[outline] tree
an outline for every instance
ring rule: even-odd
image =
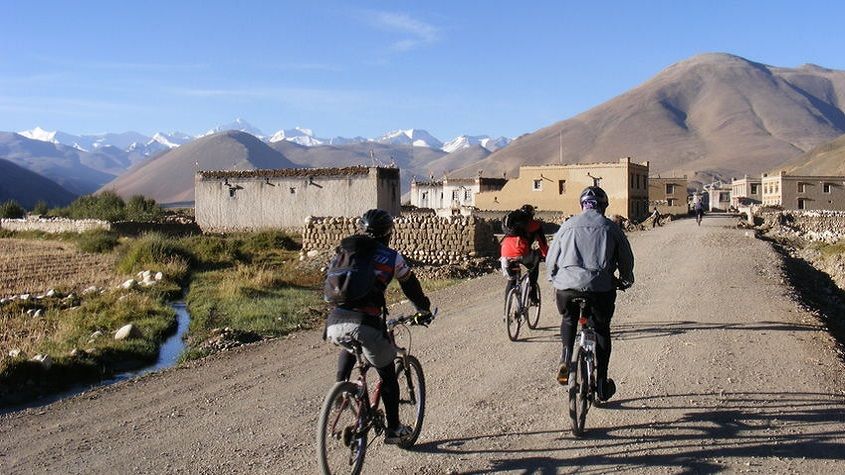
[[[17,202],[13,200],[10,200],[0,204],[0,218],[15,219],[23,218],[25,215],[25,211],[23,207]]]

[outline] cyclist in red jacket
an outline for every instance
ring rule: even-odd
[[[548,246],[541,222],[534,219],[535,210],[532,205],[526,204],[519,209],[508,213],[503,220],[502,225],[505,236],[501,243],[501,263],[503,275],[509,279],[505,290],[506,294],[516,285],[518,268],[521,263],[529,270],[529,278],[531,286],[530,299],[535,303],[537,299],[537,285],[540,259],[545,259],[548,250]],[[535,241],[538,243],[539,253],[531,247]]]

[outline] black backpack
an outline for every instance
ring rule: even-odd
[[[369,236],[359,235],[354,235],[343,239],[328,267],[324,289],[324,301],[337,306],[356,306],[365,304],[375,289],[376,276],[373,257],[379,243]]]
[[[527,228],[529,217],[527,213],[520,209],[508,212],[502,220],[502,230],[506,236],[517,236],[526,237]]]

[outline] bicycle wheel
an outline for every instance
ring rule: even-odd
[[[569,378],[569,412],[572,430],[574,436],[581,436],[584,431],[586,416],[588,409],[588,396],[589,384],[587,372],[587,364],[584,352],[577,348],[575,363],[571,366]]]
[[[536,329],[538,325],[541,311],[541,295],[539,282],[536,287],[537,302],[535,303],[530,300],[530,284],[525,286],[526,290],[523,297],[523,301],[526,302],[526,323],[530,329]]]
[[[408,355],[407,357],[397,359],[396,366],[400,392],[399,405],[399,417],[401,423],[409,425],[412,429],[412,434],[397,445],[402,448],[409,448],[415,444],[421,431],[425,413],[425,380],[421,364],[414,356]]]
[[[519,286],[513,288],[508,292],[505,303],[505,317],[509,339],[512,341],[516,341],[518,337],[521,325],[521,312],[518,293],[520,288]]]
[[[367,432],[358,433],[358,429],[363,425],[363,402],[357,395],[359,391],[358,386],[350,382],[338,382],[328,393],[323,404],[317,426],[317,454],[318,464],[322,474],[337,474],[346,473],[356,475],[360,473],[363,465],[367,446]]]

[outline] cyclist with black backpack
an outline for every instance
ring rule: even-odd
[[[328,267],[324,293],[326,301],[335,306],[327,317],[325,335],[326,339],[335,344],[340,340],[351,337],[362,344],[363,355],[377,370],[382,381],[381,397],[384,404],[387,427],[384,442],[388,444],[397,444],[412,431],[410,427],[401,425],[399,419],[399,387],[394,365],[397,350],[388,338],[385,318],[387,314],[385,292],[392,279],[397,278],[404,293],[417,309],[416,322],[424,324],[431,321],[430,301],[424,292],[419,281],[400,253],[388,246],[394,227],[392,216],[384,210],[373,209],[363,213],[359,226],[360,233],[343,239]],[[356,363],[356,357],[345,350],[341,350],[338,363],[337,381],[347,381]]]
[[[519,265],[524,265],[529,271],[529,278],[531,286],[530,298],[536,304],[537,296],[537,284],[540,258],[544,259],[548,251],[548,246],[541,222],[534,219],[535,211],[533,205],[527,204],[518,209],[510,212],[502,220],[502,229],[505,235],[501,243],[500,255],[503,275],[508,278],[505,295],[516,285]],[[532,247],[535,240],[538,244],[539,253]]]

